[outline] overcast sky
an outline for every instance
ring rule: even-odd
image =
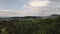
[[[0,0],[0,16],[6,17],[7,16],[47,16],[53,14],[60,14],[60,0]]]

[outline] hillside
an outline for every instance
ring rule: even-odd
[[[0,18],[0,34],[60,34],[60,15],[56,15],[58,16],[56,17],[53,16],[53,18],[49,17],[49,18],[44,17],[46,19],[41,19],[42,17],[37,17],[33,16],[35,17],[30,16],[24,17],[14,17],[4,18]]]

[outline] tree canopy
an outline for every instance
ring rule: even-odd
[[[29,17],[23,18],[10,18],[13,20],[1,21],[0,19],[0,34],[60,34],[60,16],[58,16],[54,18],[50,18],[42,19],[38,17],[39,18],[34,17],[36,18],[32,17],[31,19],[31,17],[27,18]]]

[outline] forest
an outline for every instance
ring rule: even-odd
[[[18,18],[20,17],[16,17],[14,18],[15,17],[10,18],[13,20],[8,20],[10,19],[3,21],[5,20],[1,21],[0,19],[0,34],[60,34],[60,14],[59,16],[51,18],[46,18],[42,19],[39,17],[29,17],[21,18],[23,17]]]

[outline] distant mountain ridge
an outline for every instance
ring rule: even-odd
[[[49,16],[31,16],[19,17],[0,17],[0,19],[6,19],[17,18],[41,18],[52,17],[59,16],[59,14],[53,14]]]
[[[59,14],[53,14],[50,16],[59,16]]]

